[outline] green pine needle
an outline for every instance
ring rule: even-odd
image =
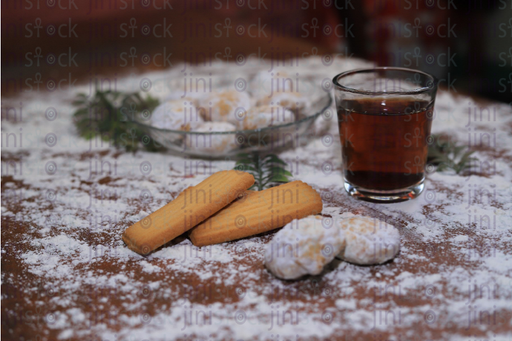
[[[460,174],[470,170],[471,166],[471,162],[478,159],[470,156],[475,152],[468,150],[466,146],[443,140],[437,136],[433,135],[435,143],[429,146],[428,155],[428,162],[437,166],[437,171],[441,172],[449,170],[454,170],[456,174]]]
[[[259,191],[276,185],[280,183],[287,183],[293,175],[284,168],[287,164],[275,154],[269,154],[263,157],[256,152],[250,154],[246,153],[237,155],[239,158],[235,165],[235,169],[245,171],[253,175],[255,179],[255,184],[249,189],[256,189]]]
[[[144,112],[143,116],[149,118],[152,111],[159,103],[158,99],[148,96],[144,98],[138,93],[123,93],[116,91],[104,91],[96,90],[95,94],[89,98],[84,94],[78,94],[76,98],[72,103],[77,109],[74,114],[74,119],[75,125],[80,136],[88,140],[92,139],[97,137],[104,141],[108,141],[118,148],[124,147],[128,151],[135,151],[142,145],[146,150],[153,151],[162,150],[161,146],[151,139],[152,138],[135,124],[131,122],[138,113]]]

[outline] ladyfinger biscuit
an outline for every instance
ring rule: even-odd
[[[187,188],[172,201],[128,228],[124,232],[122,238],[130,249],[142,255],[146,255],[190,229],[209,217],[245,193],[247,189],[253,185],[254,177],[249,173],[233,170],[216,172],[197,185]]]
[[[235,201],[191,230],[189,236],[195,246],[202,246],[225,242],[255,235],[281,227],[295,219],[300,219],[313,214],[319,214],[322,210],[322,201],[320,195],[308,185],[300,181],[295,181],[261,191],[251,192],[244,197]]]

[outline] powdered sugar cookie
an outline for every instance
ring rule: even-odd
[[[382,221],[368,217],[352,217],[340,221],[341,237],[345,239],[346,245],[337,256],[343,259],[353,263],[362,265],[379,264],[383,263],[395,257],[399,250],[400,246],[400,236],[398,230],[394,227]]]
[[[297,73],[289,73],[283,70],[274,69],[270,72],[266,70],[260,71],[252,78],[250,85],[251,91],[255,97],[259,97],[270,96],[275,93],[284,92],[298,92],[299,80]]]
[[[167,101],[156,107],[151,116],[151,125],[158,128],[163,129],[189,131],[197,128],[204,123],[204,121],[197,111],[193,99],[184,98],[186,99],[178,99]]]
[[[299,220],[296,219],[286,225],[278,232],[267,246],[265,252],[265,266],[276,276],[283,279],[295,279],[307,274],[315,275],[321,273],[324,266],[333,260],[340,251],[344,245],[344,240],[338,226],[334,224],[323,224],[323,216],[309,216]]]
[[[299,110],[304,108],[307,103],[307,99],[300,91],[300,85],[298,73],[293,74],[282,70],[273,70],[272,72],[264,71],[258,72],[251,82],[251,91],[256,101],[256,106],[271,105],[279,105],[292,110]]]
[[[244,118],[242,122],[242,128],[248,130],[267,127],[293,122],[295,119],[294,113],[286,108],[279,106],[274,106],[266,105],[264,106],[254,107],[249,110]]]
[[[220,155],[236,149],[238,146],[235,139],[236,135],[232,134],[187,134],[185,141],[185,150],[207,153],[211,153],[215,155]],[[227,132],[236,131],[236,127],[232,124],[227,122],[205,122],[193,132],[206,132],[210,133],[219,132]]]
[[[234,90],[226,90],[211,93],[210,95],[200,101],[198,109],[201,115],[205,121],[222,122],[228,122],[238,127],[239,127],[241,119],[245,116],[245,112],[251,107],[251,99],[247,93]]]
[[[292,110],[299,110],[304,109],[307,103],[307,99],[298,92],[280,92],[276,93],[273,93],[270,97],[268,96],[261,97],[257,99],[256,104],[258,106],[267,105],[271,104],[272,105],[279,105]]]

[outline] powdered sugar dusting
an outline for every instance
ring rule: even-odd
[[[18,99],[23,102],[23,122],[3,121],[2,132],[19,136],[21,142],[2,149],[2,296],[3,335],[8,339],[66,339],[81,340],[93,337],[104,340],[223,339],[243,339],[290,340],[336,338],[375,340],[393,339],[479,339],[504,340],[512,337],[512,231],[512,117],[510,107],[499,104],[481,105],[468,98],[441,91],[437,97],[433,132],[447,136],[474,149],[478,161],[466,176],[444,173],[430,173],[426,183],[427,189],[418,199],[404,203],[380,205],[356,201],[345,194],[341,181],[341,157],[334,106],[315,123],[315,135],[302,137],[297,148],[281,152],[295,178],[308,183],[322,195],[325,214],[337,219],[358,215],[374,217],[397,227],[401,234],[401,248],[396,260],[377,266],[358,266],[335,259],[321,274],[296,281],[281,281],[268,272],[263,265],[264,249],[274,233],[197,249],[184,235],[145,258],[128,250],[120,238],[124,229],[173,199],[185,188],[196,184],[214,172],[234,168],[231,160],[210,161],[188,158],[175,153],[121,152],[99,140],[85,141],[77,136],[72,124],[70,99],[78,92],[88,92],[87,86],[72,91]],[[368,65],[356,59],[340,59],[325,67],[320,58],[310,58],[291,70],[315,80],[319,85],[339,72]],[[179,66],[165,72],[150,73],[118,82],[125,91],[139,85],[141,78],[156,79],[181,77]],[[231,68],[229,64],[218,63],[206,69],[198,67],[192,73],[223,72]],[[52,121],[45,120],[45,109],[50,106],[58,110],[58,118]],[[169,98],[169,89],[155,87],[153,94],[160,98]]]

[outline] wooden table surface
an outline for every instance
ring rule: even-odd
[[[63,54],[66,47],[79,50],[78,68],[55,68],[47,63],[23,68],[2,68],[2,335],[5,340],[247,340],[260,339],[276,341],[293,340],[510,340],[512,336],[512,187],[512,116],[509,107],[496,103],[477,103],[470,98],[443,91],[438,95],[434,132],[473,148],[477,161],[467,174],[429,173],[426,192],[412,202],[384,205],[367,203],[351,199],[342,188],[340,151],[335,114],[320,117],[312,135],[295,147],[280,153],[295,178],[309,183],[321,194],[325,215],[337,220],[355,213],[375,217],[398,227],[402,238],[401,251],[395,260],[379,266],[359,266],[336,260],[327,266],[322,274],[295,281],[280,281],[263,266],[263,252],[274,233],[204,248],[195,248],[184,235],[145,258],[130,252],[121,240],[121,232],[134,222],[168,202],[188,186],[196,184],[214,171],[233,168],[232,160],[204,160],[173,153],[125,152],[94,139],[91,144],[78,137],[73,125],[71,100],[96,77],[115,78],[121,91],[145,78],[152,80],[180,75],[176,69],[142,62],[141,51],[153,57],[164,48],[173,53],[171,60],[177,64],[187,50],[224,54],[229,46],[232,59],[239,54],[289,52],[301,55],[290,71],[315,76],[318,86],[338,72],[370,64],[361,60],[336,58],[331,64],[320,57],[334,51],[315,42],[277,37],[273,40],[233,36],[229,41],[204,39],[171,44],[140,36],[132,42],[99,43],[97,52],[126,51],[135,46],[139,55],[132,66],[89,65],[91,58],[87,53],[91,45],[45,45],[23,39],[20,44],[24,52],[40,47],[46,59],[50,50]],[[224,65],[225,73],[242,69],[231,59],[213,64],[212,68]],[[64,79],[77,80],[74,87],[50,88]],[[196,15],[202,20],[222,20],[200,11]],[[41,73],[40,91],[36,91],[35,74]],[[183,37],[183,31],[176,29],[173,43]],[[133,11],[117,19],[119,23],[130,19]],[[185,18],[173,11],[175,25]],[[206,69],[190,67],[194,75]],[[150,13],[140,23],[152,20]],[[18,43],[15,36],[8,43]]]
[[[375,217],[396,226],[402,235],[401,250],[396,259],[380,266],[359,266],[336,260],[327,266],[323,274],[294,281],[281,281],[265,270],[262,252],[274,233],[209,247],[195,248],[184,235],[145,258],[127,249],[120,237],[125,228],[171,200],[186,187],[197,183],[213,172],[234,167],[234,161],[196,159],[174,153],[127,152],[79,138],[73,128],[71,99],[77,91],[10,99],[12,104],[23,101],[23,116],[17,122],[12,118],[3,124],[2,135],[11,134],[2,149],[2,337],[12,340],[95,339],[102,340],[234,339],[297,340],[303,339],[372,340],[477,340],[481,339],[508,340],[511,331],[512,267],[511,199],[512,123],[508,107],[496,103],[486,106],[491,116],[467,116],[478,107],[467,97],[455,97],[443,90],[438,96],[436,107],[439,113],[434,124],[434,131],[463,143],[469,137],[466,125],[474,128],[481,143],[471,143],[480,163],[465,174],[434,173],[427,176],[427,190],[418,199],[405,203],[382,205],[362,202],[350,198],[342,188],[340,148],[336,138],[336,117],[321,116],[313,134],[299,145],[280,154],[296,178],[308,183],[320,193],[324,206],[323,214],[337,220],[355,213]],[[321,71],[322,59],[312,57],[296,71],[317,75],[318,86],[333,71],[365,65],[362,61],[340,59]],[[142,74],[145,78],[172,77],[172,70]],[[199,75],[204,69],[193,69]]]

